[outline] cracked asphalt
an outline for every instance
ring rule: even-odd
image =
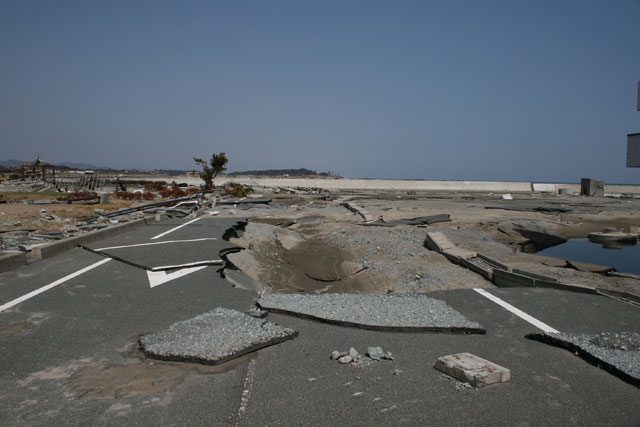
[[[224,425],[436,425],[636,425],[640,417],[640,389],[560,348],[527,339],[526,335],[541,330],[470,289],[432,292],[429,296],[443,301],[471,321],[481,324],[487,331],[486,335],[459,335],[423,332],[416,333],[364,330],[281,314],[268,314],[266,320],[299,332],[297,338],[258,350],[226,364],[209,369],[192,363],[147,360],[136,347],[140,335],[157,332],[221,306],[244,312],[253,306],[258,293],[239,289],[219,276],[219,266],[209,266],[151,287],[145,270],[113,259],[22,302],[0,314],[0,419],[3,425],[21,426],[50,425]],[[640,332],[640,309],[611,298],[549,289],[505,288],[487,290],[492,294],[563,333]],[[0,306],[105,259],[100,255],[81,249],[77,249],[0,275]],[[438,356],[466,351],[510,369],[513,381],[480,389],[465,388],[433,368]],[[394,360],[363,367],[343,366],[330,359],[332,350],[378,346],[394,354]],[[161,240],[183,240],[213,237],[220,239],[236,219],[204,218],[164,236]],[[184,219],[161,222],[100,242],[98,248],[150,243],[152,238],[188,221]],[[134,253],[142,263],[158,257],[158,246],[140,246]],[[179,262],[199,256],[200,248],[181,247]]]

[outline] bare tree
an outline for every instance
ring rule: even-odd
[[[228,160],[224,152],[217,154],[213,154],[209,162],[200,158],[195,158],[194,156],[194,161],[198,164],[202,166],[203,172],[199,175],[205,182],[205,190],[210,190],[214,188],[214,184],[213,181],[218,174],[223,171],[227,169],[225,166],[228,162]]]

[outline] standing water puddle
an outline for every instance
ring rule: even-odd
[[[537,253],[539,255],[548,256],[568,260],[595,264],[605,266],[611,266],[621,272],[631,273],[640,275],[640,245],[628,246],[618,244],[614,247],[605,247],[601,244],[591,242],[584,237],[579,239],[571,239],[565,243],[545,249]]]

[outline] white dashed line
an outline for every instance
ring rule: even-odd
[[[164,236],[175,231],[192,223],[202,218],[203,217],[199,217],[185,223],[174,228],[164,232],[158,235],[151,238],[151,240],[154,240]]]
[[[474,288],[474,290],[483,296],[494,302],[531,324],[547,333],[559,333],[559,331],[540,321],[531,316],[499,298],[491,294],[485,290],[478,288]]]
[[[0,312],[4,311],[16,305],[42,293],[67,281],[78,276],[103,264],[111,260],[111,258],[106,258],[102,260],[91,265],[66,276],[45,286],[42,287],[0,306]]]
[[[243,389],[238,410],[236,414],[236,418],[234,423],[234,427],[240,425],[246,415],[246,414],[254,380],[255,373],[256,367],[256,359],[251,359],[248,364],[246,375],[243,384]]]

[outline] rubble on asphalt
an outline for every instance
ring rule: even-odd
[[[187,320],[175,323],[165,330],[145,335],[138,340],[142,350],[147,357],[163,360],[193,362],[214,365],[219,364],[260,349],[296,337],[298,332],[231,309],[219,307],[211,311]]]
[[[330,358],[343,365],[347,365],[347,364],[358,367],[365,367],[382,360],[394,360],[393,356],[391,352],[386,352],[380,347],[368,347],[366,354],[361,354],[355,349],[352,347],[347,351],[339,351],[335,350],[331,353]]]

